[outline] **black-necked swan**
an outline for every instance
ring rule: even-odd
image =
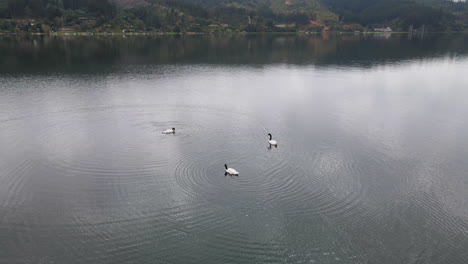
[[[227,164],[225,164],[226,173],[230,175],[239,175],[239,171],[238,173],[235,169],[231,168],[228,168]]]
[[[268,137],[269,135],[269,141],[268,141],[270,145],[277,146],[277,141],[273,140],[272,141],[272,136],[269,132]]]
[[[173,129],[168,129],[162,132],[164,134],[175,134],[175,128],[171,128]]]

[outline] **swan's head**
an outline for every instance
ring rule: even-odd
[[[173,131],[175,131],[175,128],[172,128]]]
[[[227,170],[228,168],[227,164],[226,163],[225,165],[224,165]]]

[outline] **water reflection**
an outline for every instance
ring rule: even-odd
[[[316,35],[262,35],[238,35],[216,36],[211,35],[185,36],[73,36],[56,37],[36,36],[0,36],[0,72],[6,73],[23,72],[110,72],[119,70],[121,65],[170,64],[247,64],[251,65],[278,64],[316,65],[318,67],[334,67],[338,66],[367,67],[390,62],[398,62],[422,58],[428,59],[445,56],[454,57],[465,56],[468,52],[468,48],[465,44],[468,40],[468,35],[460,34],[426,34],[424,38],[403,34],[332,35],[328,34]]]
[[[422,39],[395,34],[386,39],[371,35],[313,36],[283,35],[174,37],[8,38],[2,36],[0,89],[0,263],[151,263],[156,260],[162,263],[393,263],[467,263],[468,193],[466,172],[468,168],[468,92],[465,75],[468,69],[463,35],[427,35]],[[225,163],[240,171],[242,177],[223,178],[222,170]],[[272,133],[282,146],[276,149],[269,149],[267,133]],[[177,134],[164,135],[160,132],[174,126]]]

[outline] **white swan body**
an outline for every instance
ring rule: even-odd
[[[173,129],[168,129],[164,131],[161,132],[164,134],[175,134],[175,128],[171,128]]]
[[[226,164],[225,163],[226,172],[227,174],[232,175],[239,175],[239,171],[238,173],[235,169],[231,168],[228,168]]]
[[[277,146],[278,143],[276,142],[278,141],[272,140],[272,135],[270,134],[267,135],[270,137],[268,142],[269,142],[270,145]]]

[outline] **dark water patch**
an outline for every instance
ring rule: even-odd
[[[43,73],[58,72],[70,74],[77,73],[81,74],[108,73],[127,70],[123,66],[134,65],[203,64],[213,65],[262,66],[270,64],[316,65],[318,67],[371,67],[391,63],[399,63],[417,59],[435,59],[443,57],[461,58],[467,54],[467,34],[427,34],[422,37],[405,34],[370,34],[366,35],[336,34],[314,35],[279,34],[260,34],[255,35],[207,36],[202,35],[194,36],[70,36],[61,37],[33,36],[0,36],[0,72],[4,74],[27,73]]]

